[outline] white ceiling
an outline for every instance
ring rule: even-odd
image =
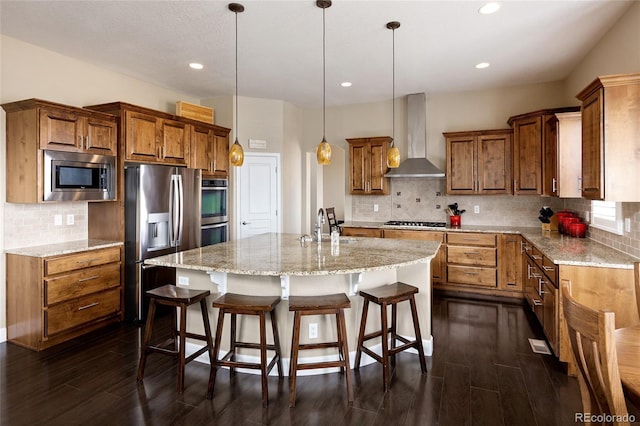
[[[583,57],[629,8],[634,1],[502,1],[500,11],[492,15],[482,15],[477,12],[483,1],[395,1],[336,0],[326,11],[326,102],[328,106],[377,101],[392,98],[392,31],[385,28],[388,21],[397,20],[402,25],[395,33],[395,96],[421,92],[465,91],[560,80],[566,77]],[[215,0],[203,1],[14,1],[0,0],[0,30],[2,34],[203,99],[234,93],[234,14],[227,9],[228,2]],[[313,0],[272,1],[268,0],[244,0],[245,12],[238,15],[239,95],[284,100],[301,107],[322,106],[322,11]],[[193,61],[204,63],[204,70],[195,72],[186,65]],[[483,61],[492,63],[488,69],[476,70],[473,65]],[[354,84],[349,88],[339,87],[346,79]]]

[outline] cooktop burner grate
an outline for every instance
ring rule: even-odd
[[[397,226],[418,227],[446,227],[446,222],[426,221],[399,221],[391,220],[393,221],[388,221],[383,224],[386,225]]]

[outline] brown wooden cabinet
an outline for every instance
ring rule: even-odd
[[[382,137],[358,138],[346,139],[349,144],[349,171],[350,193],[356,195],[386,195],[389,191],[389,187],[388,178],[384,177],[388,170],[387,163],[387,150],[392,138],[387,136]]]
[[[497,234],[454,232],[447,232],[446,260],[447,280],[447,285],[455,285],[496,289],[497,285]]]
[[[71,339],[112,322],[121,320],[122,309],[121,258],[121,247],[110,247],[67,254],[41,257],[7,253],[7,334],[10,341],[33,350],[41,350]]]
[[[124,144],[125,160],[130,161],[153,163],[162,163],[178,165],[188,165],[190,138],[186,123],[157,116],[157,114],[141,111],[134,108],[125,108],[121,125],[124,130]]]
[[[640,100],[640,73],[623,75],[603,76],[596,79],[576,96],[582,103],[582,197],[590,199],[629,202],[640,202],[640,168],[638,164],[640,160]]]
[[[191,139],[191,167],[202,170],[203,177],[218,177],[227,178],[229,162],[228,160],[229,140],[229,129],[216,129],[209,126],[202,126],[190,125]]]
[[[563,198],[581,198],[581,178],[582,170],[581,157],[582,149],[581,126],[581,112],[577,109],[573,112],[556,113],[550,116],[545,123],[545,135],[544,140],[549,142],[545,144],[543,160],[543,195],[557,196]]]
[[[348,227],[343,226],[341,235],[345,236],[362,237],[368,237],[383,238],[382,229],[378,228],[354,227]]]
[[[545,131],[548,120],[556,113],[573,111],[575,107],[562,108],[542,110],[510,117],[507,122],[513,129],[513,194],[518,195],[530,195],[543,194],[544,188],[543,182],[553,179],[556,157],[550,158],[548,162],[550,169],[545,172],[543,160],[549,148],[552,155],[556,152],[549,144],[555,144],[556,140],[550,132]]]
[[[444,239],[445,233],[438,231],[409,230],[387,229],[382,230],[384,238],[404,239],[430,241],[438,241],[442,244],[436,255],[431,262],[432,283],[443,283],[445,280],[445,257],[446,249],[444,245],[445,237]]]
[[[111,115],[37,99],[29,99],[2,105],[6,113],[6,175],[7,201],[17,203],[44,203],[43,186],[43,150],[52,150],[107,155],[117,155],[117,118]]]
[[[495,130],[443,133],[446,140],[446,148],[447,170],[446,177],[448,194],[470,195],[475,194],[512,194],[512,172],[511,167],[512,131],[508,129]]]
[[[522,292],[522,236],[515,234],[502,234],[498,236],[498,284],[497,286],[499,290],[509,291]]]

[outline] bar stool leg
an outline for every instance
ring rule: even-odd
[[[262,404],[265,409],[268,405],[268,383],[267,368],[266,329],[266,325],[265,314],[262,310],[259,315],[260,327],[260,369],[261,373],[262,393]]]
[[[290,384],[289,407],[295,407],[296,389],[296,381],[299,346],[300,334],[300,329],[301,315],[299,311],[296,311],[294,315],[293,333],[292,340],[290,363],[290,369],[289,378]]]
[[[139,382],[143,380],[144,372],[148,353],[148,349],[151,339],[154,319],[156,307],[155,299],[151,299],[144,333],[143,342],[141,349],[138,371],[137,380]]]
[[[392,318],[390,331],[390,335],[391,341],[390,346],[392,350],[396,348],[397,325],[397,303],[393,303],[391,306],[392,312]],[[391,356],[391,365],[395,367],[396,363],[396,355],[394,352]]]
[[[236,358],[236,347],[237,337],[236,333],[237,329],[237,316],[235,313],[231,313],[230,334],[230,343],[229,350],[232,354],[230,360],[235,362]],[[235,367],[229,367],[230,374],[233,375],[235,374]]]
[[[345,364],[344,370],[346,375],[346,381],[349,405],[352,405],[354,400],[353,390],[351,380],[351,374],[350,367],[348,346],[346,338],[347,334],[346,329],[346,324],[344,312],[341,308],[338,315],[337,313],[337,319],[338,339],[340,343],[340,351]]]
[[[382,351],[383,381],[384,392],[387,392],[388,388],[390,374],[389,369],[389,361],[388,338],[388,331],[387,308],[387,303],[383,302],[381,305],[381,329],[382,333],[381,337]]]
[[[420,360],[421,370],[423,374],[427,372],[426,364],[423,347],[421,335],[418,318],[416,305],[414,296],[412,295],[410,299],[411,311],[414,325],[416,342],[416,346],[419,356]]]
[[[213,350],[213,341],[211,333],[209,317],[207,308],[207,304],[206,297],[200,301],[200,306],[203,319],[204,328],[206,340],[209,349],[208,353],[210,361],[210,365],[214,365]]]
[[[279,377],[283,377],[283,372],[282,359],[280,351],[280,344],[278,330],[276,317],[275,308],[270,312],[270,316],[274,341],[274,345],[276,349],[276,356],[278,357],[277,361],[277,365],[278,373]]]
[[[222,333],[225,312],[223,308],[219,308],[218,317],[214,347],[213,353],[214,357],[214,361],[211,365],[210,372],[210,376],[208,386],[207,395],[207,399],[211,400],[213,397],[216,375],[218,367],[217,364]]]
[[[179,362],[178,371],[178,392],[181,393],[184,391],[185,358],[186,329],[187,315],[187,304],[180,304],[180,320],[179,343],[179,347],[178,358]]]
[[[365,334],[366,324],[368,313],[369,299],[364,299],[363,307],[360,326],[358,338],[356,354],[354,362],[354,369],[359,370],[361,358],[362,353],[361,348],[363,344]]]
[[[178,352],[179,333],[178,329],[176,325],[178,322],[177,311],[177,307],[172,305],[171,310],[171,330],[173,342],[173,350]]]

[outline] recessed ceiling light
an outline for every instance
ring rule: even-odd
[[[478,69],[484,69],[489,67],[491,65],[487,62],[481,62],[474,66]]]
[[[342,82],[341,85],[343,87],[351,87],[352,85],[352,83],[348,81],[344,81],[346,82]]]
[[[199,63],[194,62],[189,64],[189,67],[196,70],[200,70],[203,69],[203,65]]]
[[[497,2],[488,2],[477,11],[482,14],[491,14],[496,12],[500,9],[501,5]]]

